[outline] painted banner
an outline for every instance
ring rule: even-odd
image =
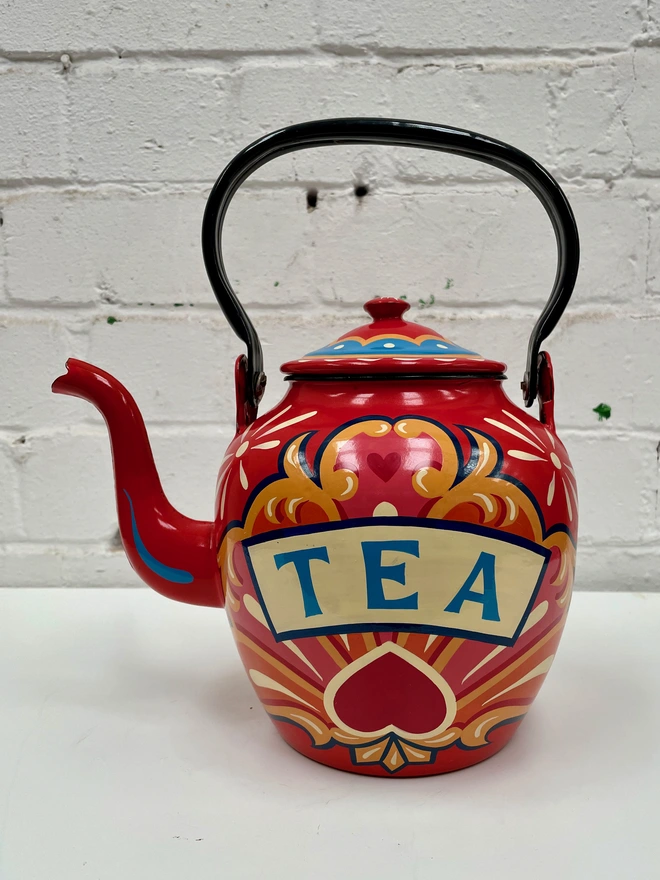
[[[447,634],[512,646],[523,627],[542,581],[551,552],[538,544],[500,531],[460,522],[381,517],[302,526],[259,535],[242,541],[256,590],[273,635],[277,641],[333,633],[398,630]]]

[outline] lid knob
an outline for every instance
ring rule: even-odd
[[[393,318],[401,318],[404,313],[410,308],[410,304],[404,300],[393,297],[379,297],[371,300],[366,303],[363,308],[370,315],[374,321]]]

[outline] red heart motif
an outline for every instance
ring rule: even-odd
[[[401,455],[395,452],[391,452],[384,457],[377,453],[370,453],[367,457],[367,463],[372,472],[384,482],[388,482],[392,478],[399,468],[401,463]]]
[[[436,729],[443,723],[447,714],[447,705],[444,695],[430,677],[398,653],[391,651],[382,654],[376,649],[379,656],[359,668],[339,686],[334,697],[334,710],[339,719],[353,730],[367,732],[380,731],[391,725],[402,731],[416,735],[427,733]]]

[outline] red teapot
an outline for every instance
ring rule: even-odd
[[[552,364],[539,345],[555,326],[573,291],[579,260],[579,239],[572,211],[559,185],[535,160],[511,146],[476,133],[433,124],[366,117],[317,121],[281,129],[254,142],[231,161],[212,188],[203,219],[202,248],[208,275],[219,304],[248,351],[235,361],[236,433],[219,468],[215,519],[195,521],[173,509],[162,490],[142,417],[131,395],[118,381],[97,367],[72,359],[52,390],[90,400],[104,415],[111,436],[121,537],[132,567],[156,591],[185,603],[226,607],[235,641],[254,689],[281,736],[303,755],[338,769],[384,777],[424,776],[455,770],[480,762],[502,749],[518,728],[551,666],[569,607],[575,560],[578,505],[574,472],[554,425]],[[505,366],[454,343],[431,328],[406,320],[407,302],[393,297],[374,298],[364,306],[370,321],[323,347],[283,364],[287,391],[271,412],[257,413],[266,383],[258,335],[228,281],[220,239],[227,207],[241,183],[267,160],[305,147],[370,143],[425,148],[474,158],[507,171],[531,187],[552,220],[558,248],[558,267],[552,294],[531,334],[522,389],[526,408],[539,401],[539,419],[518,408],[504,392]]]

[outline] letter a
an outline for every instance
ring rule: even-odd
[[[500,621],[496,589],[495,570],[495,555],[485,552],[481,552],[479,557],[471,572],[463,585],[444,610],[448,612],[460,614],[464,601],[479,602],[482,606],[482,620],[495,621]],[[483,579],[483,592],[481,593],[471,590],[480,573]]]

